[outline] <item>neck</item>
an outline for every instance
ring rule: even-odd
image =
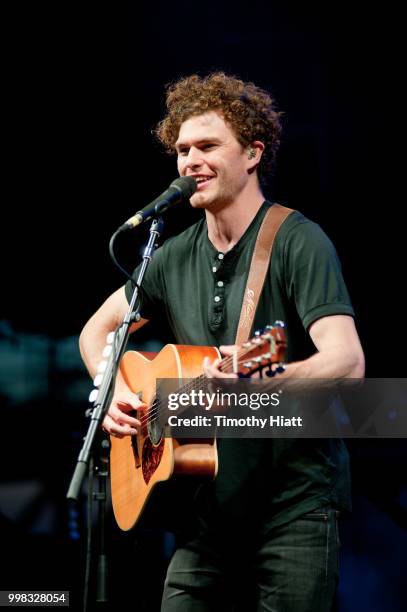
[[[251,193],[242,192],[238,198],[218,210],[205,210],[208,229],[208,238],[217,250],[225,253],[235,245],[245,232],[253,220],[264,201],[264,197],[259,187]]]

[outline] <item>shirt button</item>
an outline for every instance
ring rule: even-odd
[[[217,284],[218,287],[223,287],[224,284],[223,281],[218,281]]]
[[[222,260],[224,258],[224,254],[222,253],[218,253],[218,259]]]
[[[219,296],[215,296],[214,299],[214,300],[217,304],[221,299]]]
[[[217,270],[218,269],[214,266],[213,268],[212,266],[212,271],[215,273]]]

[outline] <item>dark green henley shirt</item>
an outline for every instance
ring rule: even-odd
[[[339,509],[350,509],[349,470],[346,447],[341,440],[301,439],[223,439],[218,441],[219,457],[219,472],[214,482],[199,487],[197,499],[201,523],[211,526],[230,526],[244,519],[247,526],[252,519],[258,529],[265,531],[322,506],[331,505]],[[141,301],[141,315],[150,320],[165,319],[179,344],[218,346],[222,344],[234,344],[243,296],[257,233],[270,203],[265,201],[247,230],[235,246],[226,253],[218,252],[208,239],[206,220],[201,220],[179,235],[168,240],[155,253],[144,280]],[[296,211],[285,220],[276,237],[271,262],[255,317],[254,330],[278,320],[285,321],[287,337],[287,362],[305,359],[316,350],[307,332],[312,323],[321,317],[338,314],[354,315],[342,275],[340,264],[334,247],[320,227]],[[125,293],[130,300],[132,286],[128,283]]]

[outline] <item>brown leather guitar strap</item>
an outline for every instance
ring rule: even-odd
[[[258,303],[264,283],[270,260],[275,237],[283,222],[294,210],[275,203],[268,210],[264,218],[258,234],[254,249],[244,295],[236,337],[235,344],[240,346],[248,340],[253,323]]]

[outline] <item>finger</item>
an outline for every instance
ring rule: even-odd
[[[147,408],[147,404],[145,402],[141,401],[138,395],[130,393],[128,394],[124,394],[116,394],[114,398],[114,402],[119,405],[120,405],[122,410],[128,412],[132,410],[136,410],[144,408]]]
[[[203,366],[204,374],[209,378],[237,378],[236,374],[229,374],[221,372],[218,368],[218,366],[221,360],[216,359],[212,364],[208,358],[204,358]]]
[[[138,431],[138,429],[134,427],[132,427],[126,424],[122,424],[116,423],[112,426],[111,430],[111,434],[116,436],[118,437],[129,436],[137,435]]]
[[[134,427],[129,426],[131,425],[126,424],[122,424],[114,420],[110,415],[106,415],[102,426],[105,431],[109,434],[113,436],[121,438],[125,436],[132,435],[136,435],[139,431]]]
[[[114,428],[114,421],[107,414],[102,424],[102,430],[107,434],[115,437],[122,438],[123,436],[117,432],[118,433],[115,433]]]
[[[211,372],[211,363],[209,358],[207,357],[205,357],[202,365],[204,373],[208,378],[212,378],[213,376]]]
[[[228,356],[230,356],[237,352],[239,350],[239,346],[237,345],[221,345],[219,348],[220,352],[225,355]]]
[[[140,426],[140,420],[123,411],[121,406],[119,406],[112,404],[109,410],[108,415],[116,422],[126,424],[135,427]]]

